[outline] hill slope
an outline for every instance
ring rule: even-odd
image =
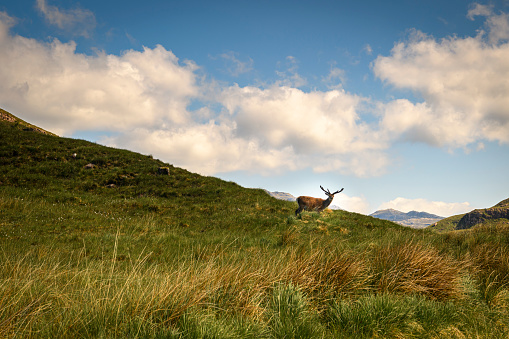
[[[477,209],[465,214],[458,222],[456,226],[456,230],[468,229],[474,226],[491,220],[502,219],[509,219],[509,198],[500,202],[494,206],[490,208],[482,209]]]
[[[37,128],[28,128],[23,124],[0,120],[0,167],[0,190],[4,197],[17,197],[33,202],[31,206],[55,206],[43,211],[16,214],[15,209],[5,209],[6,223],[15,234],[20,230],[15,226],[25,222],[42,234],[53,234],[72,217],[60,215],[67,205],[78,216],[72,219],[81,230],[92,231],[95,223],[104,223],[103,228],[115,227],[115,220],[137,216],[149,216],[163,231],[181,227],[188,232],[204,232],[219,231],[213,235],[218,237],[233,230],[246,230],[251,234],[261,234],[269,228],[284,226],[288,217],[292,216],[296,207],[295,202],[284,201],[270,197],[263,189],[246,189],[232,182],[228,182],[212,177],[201,176],[144,155],[124,150],[111,148],[85,141],[59,137],[46,133],[39,133]],[[353,213],[343,212],[347,219],[355,219],[361,217]],[[158,174],[160,167],[168,167],[169,175]],[[387,223],[388,228],[395,226]],[[16,121],[20,120],[9,114]]]
[[[197,175],[144,155],[87,142],[48,135],[15,123],[0,121],[0,318],[0,337],[206,338],[306,338],[495,337],[500,338],[509,336],[509,303],[506,299],[509,277],[506,265],[505,229],[479,237],[467,230],[457,237],[403,227],[392,222],[344,211],[305,212],[294,218],[295,203],[274,199],[262,190],[245,189],[234,183]]]
[[[22,127],[23,130],[28,131],[34,131],[45,134],[50,135],[56,136],[55,134],[45,130],[41,128],[26,122],[24,120],[20,119],[12,114],[0,108],[0,121],[4,121],[8,122],[13,123]]]
[[[235,227],[240,219],[262,226],[274,224],[280,218],[289,214],[292,209],[289,204],[267,196],[263,190],[245,189],[234,183],[211,177],[204,177],[173,166],[147,156],[124,150],[110,148],[85,141],[58,137],[51,135],[39,133],[37,129],[28,129],[22,124],[12,123],[0,120],[0,168],[0,187],[7,193],[29,192],[54,202],[93,204],[99,209],[104,209],[99,205],[106,201],[123,200],[111,210],[119,209],[123,212],[138,210],[155,210],[167,225],[194,224],[198,227],[210,229]],[[158,174],[159,167],[168,167],[169,175]]]
[[[456,230],[464,230],[473,228],[475,226],[491,222],[497,223],[500,222],[509,222],[509,199],[505,199],[491,208],[479,209],[474,210],[468,213],[452,216],[444,219],[429,227],[430,230],[441,232],[446,232]]]

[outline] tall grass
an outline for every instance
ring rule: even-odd
[[[245,189],[233,183],[194,174],[146,156],[80,141],[25,132],[0,121],[0,314],[0,337],[45,338],[71,337],[134,338],[452,338],[509,338],[509,226],[503,222],[466,231],[443,234],[405,228],[390,222],[344,211],[304,212],[298,217],[293,217],[294,203],[274,200],[261,190]],[[170,176],[157,175],[158,166],[170,167]],[[92,170],[82,168],[91,162],[97,166]]]
[[[494,248],[490,245],[484,244],[475,247],[471,253],[472,262],[474,263],[475,274],[477,278],[479,287],[479,292],[482,298],[489,306],[499,303],[506,304],[509,296],[509,247],[502,247]]]
[[[379,247],[360,256],[348,249],[307,249],[300,247],[256,251],[247,256],[224,252],[224,248],[217,247],[209,248],[207,256],[186,257],[167,264],[150,263],[151,252],[128,261],[119,261],[116,250],[120,246],[117,235],[112,257],[100,261],[88,259],[83,248],[65,262],[57,255],[46,255],[40,260],[30,259],[30,253],[13,261],[4,256],[0,269],[2,281],[0,288],[0,337],[205,337],[215,332],[215,337],[286,337],[291,338],[338,337],[404,337],[408,335],[426,336],[427,330],[439,336],[453,329],[466,333],[459,319],[472,309],[461,310],[464,300],[460,295],[457,277],[459,265],[451,259],[440,261],[431,249],[414,244],[395,248]],[[499,295],[497,313],[507,314],[508,301]],[[505,322],[489,329],[487,324],[483,331],[504,333]],[[418,273],[429,260],[437,267]],[[456,283],[434,285],[430,282],[451,279]],[[491,326],[495,320],[484,319]],[[392,274],[397,275],[391,281],[387,278]],[[424,278],[417,277],[424,272]]]
[[[376,289],[382,292],[400,292],[409,294],[418,293],[433,299],[444,300],[461,297],[462,291],[462,274],[467,262],[462,262],[440,254],[438,250],[428,245],[424,245],[414,242],[409,242],[404,244],[386,245],[372,250],[373,254],[372,258],[374,282]]]

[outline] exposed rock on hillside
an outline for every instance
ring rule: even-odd
[[[468,229],[478,224],[485,222],[489,220],[498,219],[502,218],[509,219],[509,199],[507,199],[490,208],[482,209],[477,209],[465,214],[458,223],[456,227],[457,230]]]

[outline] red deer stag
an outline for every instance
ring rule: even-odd
[[[315,198],[307,196],[299,196],[296,200],[299,206],[295,213],[296,216],[304,210],[312,211],[313,210],[320,212],[326,208],[330,205],[333,199],[335,194],[342,192],[344,188],[331,194],[329,190],[325,190],[321,185],[320,187],[325,193],[328,197],[326,200],[318,198]]]

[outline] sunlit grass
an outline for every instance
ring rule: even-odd
[[[294,215],[295,203],[275,200],[261,190],[245,189],[233,183],[196,175],[144,155],[104,147],[82,141],[39,135],[0,123],[0,273],[0,337],[211,338],[509,338],[509,224],[503,221],[488,224],[466,231],[439,234],[426,230],[413,230],[390,222],[340,210]],[[170,167],[170,176],[156,174],[159,166]],[[93,170],[83,169],[88,162],[97,165]]]

